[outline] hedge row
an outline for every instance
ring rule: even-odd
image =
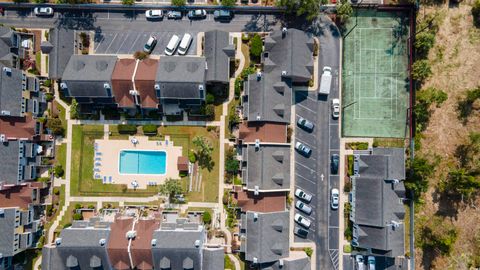
[[[117,129],[120,134],[128,134],[132,135],[136,134],[137,130],[137,129],[136,125],[128,124],[124,124],[126,125],[120,124],[122,125],[118,125]]]

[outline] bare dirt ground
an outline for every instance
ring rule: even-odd
[[[450,7],[446,4],[441,6],[421,8],[418,16],[439,11],[442,19],[436,38],[435,45],[430,51],[429,59],[432,64],[432,75],[424,84],[425,88],[431,86],[444,91],[448,94],[448,100],[439,108],[434,108],[427,130],[423,133],[422,146],[420,152],[423,156],[430,157],[436,156],[440,157],[440,162],[437,166],[434,175],[430,180],[430,187],[425,197],[425,202],[416,215],[418,219],[417,229],[423,219],[427,219],[436,214],[451,220],[458,229],[458,237],[452,253],[448,256],[424,256],[421,249],[417,248],[416,253],[416,269],[467,269],[468,259],[472,252],[480,248],[474,240],[474,235],[480,235],[480,198],[476,201],[477,209],[467,206],[455,206],[439,198],[437,191],[437,185],[447,174],[450,168],[454,167],[457,161],[453,154],[457,146],[465,142],[470,131],[480,131],[480,115],[472,115],[467,123],[463,124],[458,118],[457,107],[458,100],[465,95],[465,91],[480,85],[480,29],[475,29],[472,23],[471,6],[472,0],[461,3],[459,7]]]

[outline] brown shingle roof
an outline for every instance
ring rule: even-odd
[[[13,138],[17,139],[24,138],[31,140],[35,134],[35,129],[36,121],[30,116],[25,117],[0,117],[0,134],[5,134],[7,138]]]
[[[158,102],[154,88],[157,68],[158,66],[158,60],[150,59],[146,59],[139,62],[135,76],[135,84],[136,88],[139,93],[142,107],[149,108],[158,108]]]
[[[132,78],[135,68],[136,60],[132,59],[120,59],[116,62],[114,70],[112,74],[112,88],[116,103],[118,103],[119,107],[136,107],[132,95],[130,95],[129,91],[134,89],[133,87]]]
[[[285,211],[286,207],[286,192],[262,192],[258,195],[254,195],[254,191],[248,191],[244,190],[240,187],[235,187],[234,198],[237,202],[238,207],[242,208],[242,212],[252,211],[266,213],[272,212]]]
[[[159,221],[151,219],[147,220],[139,219],[135,226],[135,230],[137,234],[131,245],[132,259],[134,267],[138,269],[153,269],[153,262],[151,248],[151,242],[153,235],[153,231],[159,228]]]
[[[261,142],[280,143],[287,143],[287,125],[282,123],[253,123],[249,122],[240,124],[239,131],[239,139],[243,140],[246,143],[253,143],[258,138]]]
[[[0,190],[0,207],[18,207],[23,209],[27,209],[30,204],[34,203],[33,196],[34,192],[36,192],[37,200],[40,195],[39,189],[44,187],[43,183],[29,183],[27,184],[17,185]]]
[[[177,162],[177,167],[179,171],[188,171],[188,166],[189,162],[188,158],[183,156],[179,156]]]
[[[130,269],[130,264],[129,257],[127,248],[128,246],[128,240],[125,234],[132,229],[133,221],[133,217],[119,217],[115,219],[115,222],[111,226],[111,231],[107,248],[108,255],[110,259],[111,265],[113,265],[115,269]]]

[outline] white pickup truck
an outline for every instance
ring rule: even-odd
[[[332,77],[331,71],[331,67],[325,66],[323,69],[323,73],[321,77],[321,79],[319,93],[320,94],[328,95],[330,92]]]

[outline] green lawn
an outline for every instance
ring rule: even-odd
[[[59,233],[66,225],[71,225],[71,224],[73,220],[73,214],[75,207],[76,204],[78,203],[82,205],[82,208],[88,208],[89,205],[94,205],[96,208],[97,203],[95,202],[70,202],[70,203],[64,215],[60,221],[58,226],[55,231]]]
[[[67,144],[63,143],[65,144],[57,145],[56,146],[56,152],[55,154],[56,162],[61,165],[64,170],[66,167],[66,152]]]
[[[71,195],[76,196],[151,196],[157,193],[157,187],[149,187],[144,190],[140,190],[124,189],[124,186],[116,184],[103,185],[100,179],[93,179],[93,167],[94,149],[93,145],[95,140],[103,137],[103,125],[88,125],[82,126],[74,124],[72,132],[72,161],[73,163],[71,167]]]
[[[118,125],[110,125],[109,128],[110,136],[109,134],[109,139],[116,140],[128,140],[128,137],[131,135],[125,134],[120,134],[118,131]]]
[[[228,256],[228,255],[225,254],[224,257],[224,269],[229,269],[233,270],[235,269],[235,265],[234,264],[230,259]]]
[[[58,115],[62,122],[62,127],[64,128],[65,132],[65,134],[67,134],[67,130],[68,126],[66,119],[66,113],[65,108],[58,103],[59,102],[54,101],[57,109],[58,109]]]
[[[41,52],[39,51],[37,51],[35,56],[36,58],[35,57],[36,63],[35,62],[36,66],[36,67],[39,72],[41,71],[42,62],[41,61]]]

